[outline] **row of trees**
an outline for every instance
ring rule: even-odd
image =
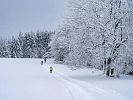
[[[106,74],[111,69],[115,69],[115,75],[118,73],[124,73],[126,74],[133,73],[133,19],[133,0],[71,0],[70,3],[70,15],[66,17],[63,24],[59,26],[59,27],[56,31],[51,43],[51,50],[55,57],[55,60],[63,63],[76,66],[77,68],[86,67],[94,67],[99,69],[103,69]]]
[[[54,32],[42,31],[37,31],[36,33],[32,32],[24,33],[25,34],[21,33],[18,33],[20,34],[16,37],[12,37],[11,39],[2,39],[1,37],[0,42],[0,57],[3,58],[3,57],[6,58],[41,58],[45,56],[50,56],[46,54],[49,54],[50,50],[50,49],[49,45],[48,45],[51,40],[51,36],[55,33]]]

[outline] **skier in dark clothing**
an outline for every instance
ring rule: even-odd
[[[46,57],[44,57],[44,61],[46,64]]]
[[[41,65],[43,65],[43,61],[41,61]]]
[[[53,67],[50,67],[50,73],[52,73],[53,69]]]

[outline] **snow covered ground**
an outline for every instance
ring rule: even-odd
[[[54,64],[52,59],[48,60],[47,63],[42,65],[42,67],[40,63],[42,61],[39,59],[0,59],[0,100],[133,100],[133,76],[121,76],[119,79],[115,78],[108,78],[101,73],[103,72],[93,69],[85,69],[73,70],[73,71],[65,65],[59,64]],[[49,73],[49,68],[51,65],[54,69],[54,70],[53,74]]]

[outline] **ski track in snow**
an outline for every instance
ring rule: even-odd
[[[114,91],[106,91],[99,88],[89,83],[84,82],[77,80],[71,78],[60,72],[56,69],[54,68],[54,73],[53,71],[52,75],[56,80],[60,81],[69,92],[69,93],[71,96],[71,100],[131,100],[131,99],[125,96],[123,96],[118,93]],[[54,67],[54,64],[45,64],[45,69],[49,70],[48,68],[49,66],[53,66]],[[80,84],[81,83],[83,84]],[[75,98],[76,97],[78,98]]]
[[[48,62],[43,64],[43,66],[39,65],[40,64],[40,60],[32,60],[24,59],[26,60],[4,59],[6,60],[1,59],[0,68],[0,100],[133,100],[114,91],[102,89],[88,82],[86,82],[76,79],[72,78],[68,75],[63,73],[63,71],[59,71],[60,67],[58,70],[58,64],[53,64],[53,62]],[[54,69],[53,73],[51,73],[49,72],[49,68],[51,65]],[[63,67],[63,65],[59,66],[62,67]],[[8,60],[8,64],[7,62]]]
[[[90,94],[85,91],[83,90],[85,89],[83,89],[77,85],[72,82],[69,81],[61,76],[59,73],[55,72],[51,74],[53,75],[52,76],[59,82],[65,86],[63,87],[67,89],[69,94],[70,94],[71,98],[71,100],[97,100],[93,98],[92,95],[88,95]],[[47,65],[47,68],[45,64],[45,69],[49,71],[48,67]]]

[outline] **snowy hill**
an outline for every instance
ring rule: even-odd
[[[103,72],[93,69],[85,69],[73,70],[75,71],[70,70],[68,66],[60,64],[54,64],[52,59],[48,60],[46,64],[41,65],[41,60],[39,59],[0,59],[0,100],[133,100],[133,94],[132,96],[133,88],[133,77],[131,76],[122,76],[118,79],[116,78],[108,78],[101,73]],[[53,73],[49,73],[49,67],[52,66],[53,68]]]

